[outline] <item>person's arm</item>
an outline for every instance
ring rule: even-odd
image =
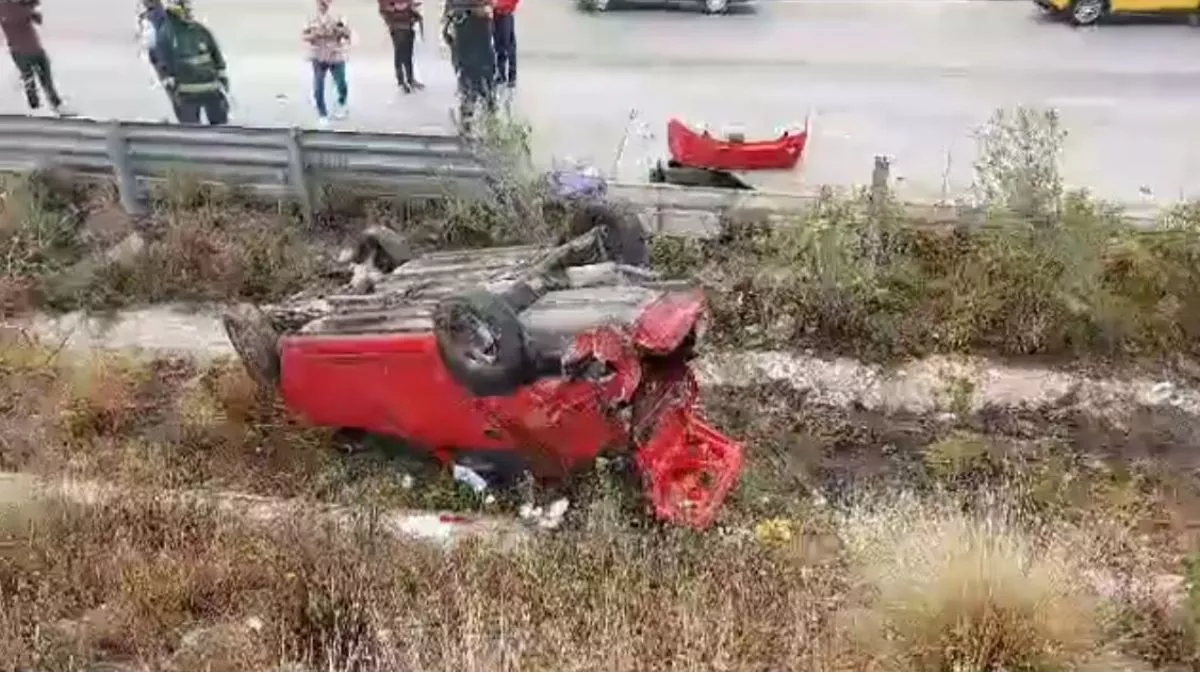
[[[352,33],[348,24],[344,16],[339,15],[336,22],[337,38],[340,45],[348,45],[351,41],[352,37]]]
[[[155,38],[155,48],[158,54],[158,67],[159,75],[168,87],[173,87],[177,69],[176,64],[177,56],[172,35],[173,30],[168,23],[163,30],[156,31]]]
[[[228,89],[229,83],[227,73],[226,74],[227,65],[222,52],[211,31],[202,25],[203,37],[208,47],[219,80],[224,87]]]

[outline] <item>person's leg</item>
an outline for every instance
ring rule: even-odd
[[[404,61],[407,78],[407,82],[409,86],[415,89],[423,89],[424,85],[415,77],[414,58],[414,50],[416,38],[415,30],[411,29],[407,31],[407,37],[404,52]]]
[[[505,51],[503,45],[504,15],[494,15],[492,19],[492,37],[494,58],[495,60],[494,75],[496,82],[503,82],[506,75]]]
[[[325,85],[326,73],[329,69],[329,64],[314,60],[312,63],[313,79],[313,95],[316,108],[320,118],[324,119],[328,118],[328,111],[325,94]]]
[[[502,14],[495,17],[493,27],[493,43],[496,57],[497,69],[497,82],[515,84],[516,70],[515,37],[515,17],[511,14]]]
[[[209,125],[223,125],[227,124],[229,111],[228,104],[228,99],[223,91],[217,91],[205,95],[203,101],[204,111]]]
[[[56,89],[51,70],[50,61],[46,52],[44,51],[35,57],[34,64],[36,73],[42,89],[50,105],[57,110],[62,106],[62,101]]]
[[[35,110],[40,108],[40,99],[36,84],[36,80],[35,69],[30,55],[18,54],[14,52],[11,56],[18,71],[21,79],[27,102],[31,110]]]
[[[181,124],[200,124],[201,106],[197,96],[188,94],[190,95],[177,95],[176,99],[177,113]]]
[[[337,94],[337,98],[338,114],[344,114],[348,101],[348,84],[346,76],[346,62],[338,62],[330,65],[330,70]]]
[[[517,43],[515,33],[515,15],[509,14],[508,18],[505,44],[507,53],[507,69],[506,80],[509,86],[515,86],[517,75]]]
[[[403,88],[407,88],[407,79],[405,71],[404,43],[406,39],[405,35],[406,31],[402,29],[395,29],[390,32],[393,48],[393,59],[394,71],[397,85]]]

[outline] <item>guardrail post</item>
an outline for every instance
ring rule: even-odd
[[[288,181],[291,192],[301,208],[303,220],[306,225],[312,225],[314,218],[314,207],[306,169],[306,164],[301,139],[301,129],[293,127],[286,132],[286,142],[288,161]]]
[[[872,175],[871,190],[870,197],[873,204],[877,206],[881,205],[886,197],[889,186],[890,178],[890,160],[887,156],[877,155],[874,159],[874,165]]]
[[[107,134],[107,148],[108,158],[113,170],[117,185],[122,206],[129,215],[136,216],[146,215],[147,209],[142,199],[141,190],[132,163],[125,131],[120,121],[113,120],[108,127]]]

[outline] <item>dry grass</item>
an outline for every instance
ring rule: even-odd
[[[1120,605],[1087,583],[1091,551],[1063,533],[1041,533],[955,511],[934,499],[899,506],[879,501],[835,519],[834,547],[821,549],[810,535],[770,542],[584,527],[511,550],[466,545],[448,553],[386,538],[367,522],[348,530],[320,529],[299,512],[287,525],[266,531],[201,509],[184,509],[132,492],[116,503],[86,507],[42,502],[6,512],[7,545],[0,552],[0,663],[9,668],[254,669],[654,670],[877,669],[1049,669],[1137,667],[1137,659],[1121,652],[1123,624],[1111,618]]]
[[[1096,549],[1079,532],[1058,528],[1029,533],[1000,514],[969,515],[946,504],[900,495],[884,506],[874,502],[847,515],[843,535],[867,601],[847,616],[851,638],[871,669],[934,671],[952,671],[1120,669],[1103,627],[1102,599],[1087,579],[1097,563],[1085,557]]]
[[[298,513],[287,526],[270,528],[153,497],[170,488],[217,487],[381,507],[430,504],[443,497],[407,493],[395,486],[396,469],[385,462],[371,466],[340,455],[327,434],[304,428],[260,398],[238,368],[106,355],[75,359],[20,340],[9,340],[0,352],[0,403],[4,468],[104,479],[125,487],[125,497],[102,505],[33,504],[5,512],[6,544],[0,551],[0,660],[8,668],[93,668],[630,669],[1029,668],[1121,667],[1143,661],[1160,667],[1195,664],[1191,607],[1147,593],[1135,582],[1172,567],[1155,544],[1135,538],[1096,495],[1071,509],[1032,504],[1013,480],[1005,493],[965,477],[994,461],[971,437],[949,436],[933,444],[924,459],[950,479],[941,489],[903,498],[864,486],[851,506],[833,508],[801,495],[767,505],[745,492],[730,505],[724,532],[698,534],[628,525],[617,494],[600,490],[570,529],[512,551],[470,545],[448,555],[389,538],[367,521],[349,531],[333,531]],[[775,431],[789,426],[767,406],[755,417]],[[763,470],[764,439],[752,436],[754,472]],[[1035,482],[1044,475],[1016,460],[1005,466]],[[1119,580],[1107,591],[1090,582],[1095,571]]]

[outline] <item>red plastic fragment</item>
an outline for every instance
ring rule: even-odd
[[[680,408],[664,415],[657,433],[638,451],[637,462],[646,483],[647,492],[657,517],[679,525],[700,529],[710,526],[729,493],[736,484],[744,463],[743,447],[713,428],[690,408]]]

